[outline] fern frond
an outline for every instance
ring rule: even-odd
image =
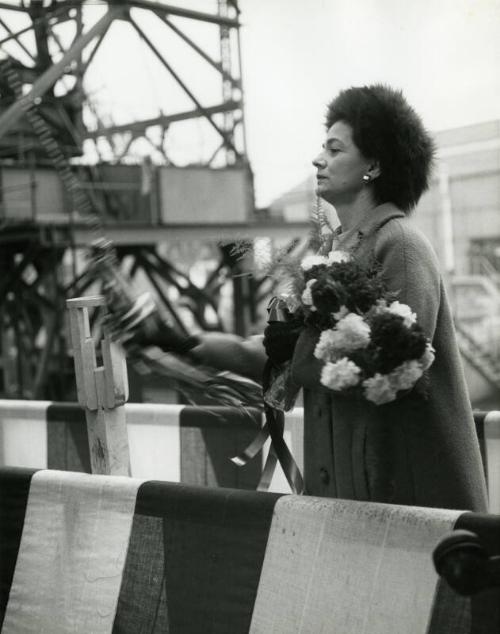
[[[308,239],[309,246],[314,252],[318,251],[322,243],[322,236],[324,224],[324,214],[317,196],[310,215],[310,220],[309,241]]]

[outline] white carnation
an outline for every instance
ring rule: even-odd
[[[422,356],[419,361],[424,371],[430,367],[434,361],[435,357],[435,351],[432,345],[428,342],[426,345],[426,348]]]
[[[346,262],[350,260],[351,258],[350,254],[347,252],[339,250],[333,250],[328,255],[328,263],[330,264]]]
[[[326,257],[318,255],[308,255],[301,261],[301,267],[305,272],[315,266],[324,265],[328,264],[328,260]]]
[[[417,317],[415,313],[412,312],[410,307],[397,301],[393,301],[388,307],[388,311],[403,318],[405,327],[409,327],[416,322]]]
[[[338,332],[332,329],[328,330],[322,331],[319,339],[314,351],[314,356],[319,359],[328,362],[334,361],[340,356],[341,342]]]
[[[326,361],[333,361],[348,352],[366,347],[370,341],[370,326],[364,321],[362,317],[354,313],[349,313],[339,321],[334,329],[329,329],[322,332],[315,349],[314,354],[317,358]]]
[[[366,347],[370,341],[370,337],[371,331],[369,326],[360,315],[350,312],[337,323],[336,328],[341,344],[341,349],[348,351],[354,350]]]
[[[397,391],[394,387],[388,375],[384,375],[377,373],[372,377],[364,380],[362,384],[364,388],[364,394],[367,399],[373,402],[377,405],[383,404],[395,400]]]
[[[301,297],[302,301],[305,305],[310,306],[313,308],[310,309],[315,310],[313,306],[313,302],[311,290],[312,285],[318,280],[315,279],[311,279],[306,283],[306,287],[303,292]]]
[[[413,387],[423,373],[422,367],[419,361],[411,360],[412,361],[407,361],[398,366],[389,374],[389,378],[393,386],[396,390],[407,390]]]
[[[359,382],[359,377],[361,370],[355,363],[345,357],[334,363],[326,363],[322,370],[321,377],[321,383],[330,389],[339,391],[357,385]]]

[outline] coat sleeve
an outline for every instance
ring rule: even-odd
[[[222,370],[230,371],[252,379],[261,383],[265,363],[267,358],[263,344],[263,335],[258,335],[245,339],[236,335],[216,332],[212,333],[199,334],[200,344],[193,349],[191,353],[200,363]]]
[[[389,291],[398,293],[397,298],[400,302],[408,305],[417,316],[417,322],[423,329],[427,337],[432,342],[435,333],[440,303],[442,281],[436,256],[431,246],[423,234],[404,220],[393,220],[380,229],[376,239],[374,253],[376,260],[381,266],[382,275]]]

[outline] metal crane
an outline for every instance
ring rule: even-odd
[[[236,234],[241,242],[263,236],[295,235],[304,229],[303,222],[285,227],[255,210],[252,173],[246,154],[238,6],[236,0],[216,0],[211,13],[151,0],[30,0],[0,2],[0,193],[0,264],[3,274],[0,284],[1,360],[0,393],[6,397],[71,399],[72,367],[68,352],[64,305],[66,298],[99,291],[99,281],[85,253],[90,241],[105,234],[114,242],[118,261],[131,283],[150,285],[165,316],[179,328],[228,329],[221,315],[221,292],[228,280],[232,282],[233,310],[231,329],[244,335],[258,318],[256,306],[270,291],[270,281],[245,275],[245,266],[234,244]],[[96,68],[116,25],[128,29],[126,37],[138,42],[164,74],[172,96],[161,103],[157,116],[118,121],[101,109],[87,89],[87,77]],[[219,99],[209,104],[199,88],[200,74],[184,73],[182,60],[163,50],[166,41],[185,47],[219,86]],[[203,149],[192,143],[192,156],[186,156],[187,144],[169,142],[190,124],[203,134]],[[205,279],[195,282],[183,262],[204,254],[208,264]],[[174,86],[189,106],[175,109]]]

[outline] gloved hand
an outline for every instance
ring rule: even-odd
[[[188,354],[192,348],[196,347],[200,342],[199,338],[195,336],[189,336],[179,332],[165,322],[156,314],[152,314],[142,321],[132,337],[132,342],[138,345],[145,346],[156,346],[167,352],[171,352],[182,355]]]
[[[268,324],[264,331],[263,345],[269,358],[273,363],[278,364],[284,363],[292,358],[296,342],[304,326],[303,319],[291,318],[286,321],[273,321]]]

